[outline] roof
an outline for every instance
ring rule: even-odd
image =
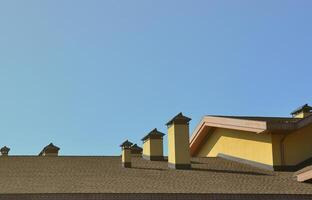
[[[297,179],[297,181],[301,182],[308,181],[312,181],[312,165],[308,166],[296,172],[294,175]]]
[[[60,148],[56,146],[52,143],[48,144],[50,145],[45,146],[41,152],[40,151],[39,155],[43,155],[44,152],[49,151],[59,151],[60,149]]]
[[[302,119],[301,118],[285,117],[273,117],[255,116],[231,116],[213,115],[206,115],[208,116],[221,117],[228,118],[239,119],[252,120],[259,121],[274,122],[291,123],[297,122]]]
[[[133,143],[127,140],[123,142],[120,146],[121,147],[129,147],[127,148],[131,147]]]
[[[131,146],[131,149],[134,150],[144,150],[136,144],[135,144]]]
[[[179,114],[174,117],[169,121],[166,123],[166,126],[168,126],[174,123],[179,124],[188,124],[189,122],[190,120],[191,122],[191,118],[189,118],[183,115],[181,111]]]
[[[48,193],[52,194],[69,193],[164,193],[206,194],[209,193],[234,194],[312,194],[312,184],[302,183],[294,181],[291,172],[275,172],[263,170],[239,163],[219,158],[192,158],[192,170],[176,170],[168,169],[167,165],[167,161],[148,161],[140,157],[136,157],[132,158],[132,168],[123,168],[121,164],[121,157],[117,156],[64,156],[52,157],[30,156],[9,156],[7,157],[0,157],[0,181],[0,194],[39,194]]]
[[[190,149],[191,155],[194,155],[201,144],[205,136],[208,134],[209,130],[213,130],[215,128],[225,128],[229,129],[245,131],[257,134],[263,134],[268,132],[273,133],[286,133],[294,131],[304,127],[308,125],[312,124],[312,115],[304,118],[296,118],[276,117],[272,117],[234,116],[224,116],[210,115],[204,117],[195,129],[192,134],[190,141]]]
[[[307,104],[303,104],[305,105],[299,107],[292,112],[291,111],[291,115],[293,115],[303,111],[306,112],[310,112],[312,109],[312,107]]]
[[[165,134],[157,130],[157,128],[154,129],[141,139],[143,141],[147,140],[149,138],[158,139],[162,138]]]
[[[131,154],[134,155],[136,154],[141,155],[143,150],[143,149],[136,144],[135,144],[131,146]]]

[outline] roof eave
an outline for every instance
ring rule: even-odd
[[[257,134],[264,133],[268,131],[267,126],[267,122],[265,121],[260,121],[241,119],[229,118],[225,117],[205,116],[194,130],[190,139],[190,147],[191,155],[193,154],[192,153],[196,152],[196,148],[200,145],[197,145],[201,142],[197,139],[205,132],[207,127],[220,128],[224,128],[238,130],[252,132]]]

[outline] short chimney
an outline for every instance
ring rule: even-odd
[[[56,146],[52,143],[48,144],[50,145],[45,146],[41,152],[40,151],[39,156],[58,156],[58,151],[59,153],[60,148]]]
[[[183,114],[179,113],[166,124],[168,128],[168,167],[174,169],[190,169],[191,167],[190,161],[189,140],[189,122],[191,119],[187,117],[183,116]]]
[[[11,149],[5,146],[0,149],[1,155],[2,156],[8,156],[8,154],[10,150]]]
[[[131,153],[131,149],[132,143],[127,140],[120,145],[121,149],[122,147],[122,166],[126,168],[131,168],[131,157],[132,157]]]
[[[163,154],[163,137],[165,134],[161,132],[160,132],[155,128],[144,137],[141,139],[143,142],[143,153],[142,157],[145,159],[153,161],[162,160],[164,159]]]
[[[142,153],[143,149],[136,144],[135,144],[131,146],[131,155],[134,156],[142,156]]]
[[[307,104],[306,104],[302,106],[301,106],[292,112],[291,115],[295,118],[304,118],[310,116],[312,114],[311,110],[312,112],[312,107]]]

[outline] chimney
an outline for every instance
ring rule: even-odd
[[[135,144],[131,146],[131,155],[134,156],[142,156],[142,151],[143,149],[136,144]]]
[[[141,139],[143,142],[143,153],[142,157],[145,159],[153,161],[162,160],[164,159],[163,154],[163,137],[165,134],[161,132],[160,132],[155,128],[144,137]]]
[[[187,117],[186,117],[182,115],[184,114],[180,113],[177,115],[166,124],[168,128],[168,166],[169,168],[178,169],[190,169],[191,167],[190,161],[189,142],[189,122],[191,119]]]
[[[8,156],[8,154],[10,150],[11,149],[5,146],[0,149],[1,155],[2,156]]]
[[[306,104],[302,106],[293,111],[291,114],[293,117],[294,118],[304,118],[310,116],[312,114],[311,110],[312,112],[312,107],[307,104]]]
[[[59,153],[60,148],[56,146],[52,143],[48,144],[50,145],[45,146],[41,152],[40,151],[39,156],[58,156],[58,151]]]
[[[127,140],[120,145],[120,146],[122,149],[122,166],[126,168],[131,168],[131,149],[132,143]]]

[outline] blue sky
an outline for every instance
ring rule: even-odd
[[[204,114],[234,115],[279,116],[288,116],[292,110],[304,103],[312,103],[311,83],[312,65],[312,2],[308,0],[294,1],[280,0],[192,1],[172,0],[166,1],[133,0],[133,1],[99,0],[81,1],[77,0],[55,1],[30,0],[26,1],[9,0],[0,2],[0,146],[7,145],[12,148],[10,154],[38,154],[43,147],[51,142],[59,146],[63,155],[117,155],[121,152],[118,145],[126,138],[141,145],[140,139],[148,132],[155,127],[166,133],[165,123],[178,112],[182,112],[193,119],[191,123],[191,132]],[[168,145],[165,139],[165,150]]]

